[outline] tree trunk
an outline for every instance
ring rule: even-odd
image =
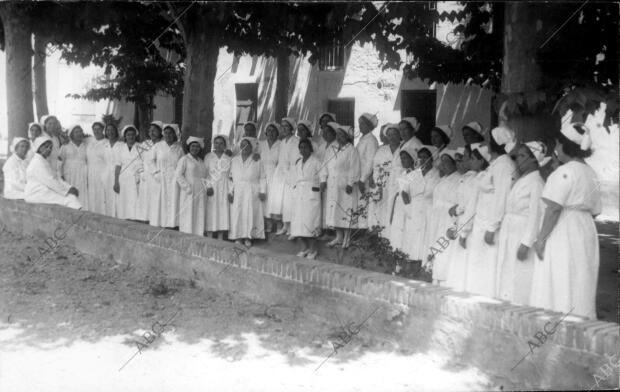
[[[144,101],[135,102],[135,117],[134,124],[139,131],[140,141],[148,140],[149,136],[148,132],[150,124],[153,120],[153,96],[147,96]]]
[[[34,41],[34,54],[33,77],[33,84],[34,98],[37,115],[39,119],[42,115],[49,114],[47,97],[46,82],[46,62],[47,54],[46,50],[47,46],[47,38],[35,34]]]
[[[543,76],[540,68],[536,61],[538,48],[544,38],[541,34],[546,31],[543,27],[542,17],[548,9],[544,3],[540,4],[525,2],[505,2],[504,7],[504,44],[503,71],[501,87],[501,92],[505,94],[530,93],[540,90],[543,84]],[[509,113],[504,117],[500,111],[499,123],[509,127],[515,131],[519,140],[523,141],[538,140],[549,140],[553,138],[554,121],[549,112],[544,111],[539,113],[528,113],[519,115]]]
[[[289,79],[289,57],[286,51],[285,50],[278,52],[277,59],[277,78],[275,96],[275,105],[274,112],[276,122],[279,122],[282,118],[287,116],[288,112],[288,100],[290,80]]]
[[[185,24],[186,66],[184,78],[183,103],[182,116],[183,120],[182,129],[182,139],[192,136],[204,138],[207,152],[210,147],[214,114],[214,87],[220,43],[214,31],[209,31],[209,24],[204,20],[200,20],[202,12],[197,12],[196,17],[192,18]]]
[[[33,110],[31,64],[32,50],[28,17],[18,4],[5,3],[0,6],[0,14],[3,24],[5,42],[7,98],[8,138],[9,142],[16,136],[27,137],[27,124],[33,120]]]

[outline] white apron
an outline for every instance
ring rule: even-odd
[[[205,221],[206,191],[202,180],[206,178],[207,174],[207,169],[202,159],[196,159],[188,153],[178,161],[176,172],[176,180],[180,189],[179,212],[179,231],[202,236],[205,230]]]

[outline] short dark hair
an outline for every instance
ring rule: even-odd
[[[565,136],[560,131],[557,138],[558,142],[562,145],[562,149],[565,154],[571,157],[576,158],[586,158],[591,156],[592,150],[589,148],[585,151],[581,149],[580,145],[572,141]],[[576,123],[572,125],[577,132],[582,135],[587,132],[582,124]]]

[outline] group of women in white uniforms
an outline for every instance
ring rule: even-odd
[[[431,145],[424,145],[416,136],[421,124],[414,117],[404,118],[397,124],[385,124],[380,131],[381,146],[372,132],[379,125],[376,115],[365,113],[359,119],[357,145],[353,127],[337,124],[335,114],[321,114],[315,136],[310,122],[289,117],[266,125],[259,137],[259,124],[248,122],[241,138],[230,145],[225,135],[214,136],[211,151],[204,155],[204,140],[189,136],[183,149],[178,125],[151,122],[148,139],[139,143],[137,129],[129,124],[119,133],[115,125],[95,122],[88,138],[79,125],[68,128],[70,142],[62,145],[49,122],[58,121],[51,115],[29,126],[30,140],[15,137],[11,145],[12,154],[4,165],[4,197],[85,209],[118,218],[135,220],[198,235],[212,235],[252,246],[252,240],[267,238],[266,231],[301,239],[300,257],[316,258],[318,237],[330,230],[336,234],[326,245],[348,247],[358,230],[377,228],[394,249],[404,252],[409,259],[432,264],[434,282],[458,290],[506,300],[595,318],[595,298],[599,260],[598,239],[593,219],[601,210],[596,174],[583,160],[591,153],[589,130],[582,124],[564,121],[555,152],[562,165],[545,182],[538,171],[550,158],[542,142],[517,143],[514,133],[506,127],[496,127],[487,135],[480,124],[473,121],[462,128],[465,147],[449,149],[454,131],[448,126],[436,126],[431,131]],[[402,267],[405,275],[414,264],[408,263]]]

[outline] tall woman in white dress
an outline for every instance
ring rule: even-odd
[[[318,159],[314,156],[312,143],[310,139],[306,138],[299,141],[299,149],[301,157],[296,162],[294,168],[293,197],[294,205],[298,207],[293,209],[291,221],[291,235],[300,239],[302,243],[301,251],[297,255],[301,257],[305,257],[312,259],[316,258],[318,253],[316,245],[316,238],[320,233],[320,227],[321,217],[320,210],[321,206],[319,173],[321,164]]]
[[[514,134],[508,129],[499,127],[493,129],[489,147],[491,162],[478,183],[479,191],[472,231],[467,242],[467,291],[473,293],[492,297],[496,295],[498,241],[500,226],[506,212],[506,204],[511,187],[518,174],[514,163],[510,157],[505,153],[506,149],[511,149],[514,142]]]
[[[298,138],[292,134],[297,124],[294,119],[288,117],[282,119],[281,125],[282,137],[280,144],[278,159],[278,164],[273,175],[272,190],[271,198],[269,200],[269,214],[273,220],[282,220],[283,224],[280,230],[277,231],[276,235],[283,235],[289,232],[290,226],[290,220],[292,196],[290,174],[294,163],[297,159],[299,155],[298,146]]]
[[[336,229],[336,238],[327,245],[331,247],[341,244],[343,248],[347,248],[350,242],[351,230],[354,225],[354,218],[358,203],[357,194],[354,189],[359,181],[361,168],[359,155],[353,144],[353,128],[345,127],[335,123],[328,123],[329,127],[336,130],[336,139],[339,147],[332,157],[326,157],[321,172],[321,189],[326,192],[325,218],[327,226]]]
[[[218,239],[224,240],[224,233],[228,231],[230,226],[230,215],[228,198],[229,188],[229,178],[231,163],[231,159],[225,152],[227,145],[226,137],[222,135],[218,135],[213,138],[213,151],[207,154],[204,160],[204,163],[207,170],[207,178],[203,181],[206,188],[206,206],[205,229],[209,237],[216,233]]]
[[[157,195],[160,201],[157,215],[153,214],[151,216],[150,224],[156,226],[171,228],[177,227],[179,223],[178,211],[179,195],[179,188],[175,176],[177,162],[184,154],[181,144],[177,141],[180,139],[180,131],[178,125],[174,124],[166,124],[163,130],[164,141],[156,143],[152,149],[153,153],[148,158],[150,167],[155,168],[153,173],[155,181],[159,184]]]
[[[269,211],[269,200],[273,192],[273,178],[278,162],[280,146],[281,142],[278,140],[280,133],[280,125],[274,122],[270,122],[265,129],[265,140],[260,140],[259,143],[260,157],[263,163],[267,185],[267,198],[263,205],[263,209],[265,216],[265,220],[266,232],[273,232],[275,228],[275,221],[272,220]]]
[[[370,195],[369,190],[372,176],[373,164],[373,159],[378,148],[378,141],[372,132],[378,124],[377,116],[369,113],[363,113],[358,120],[358,124],[361,136],[356,146],[360,159],[360,180],[358,184],[359,197],[357,221],[356,228],[363,229],[369,228],[368,217],[369,203]]]
[[[502,222],[498,244],[498,284],[496,296],[501,299],[522,305],[527,305],[529,300],[536,253],[531,249],[539,229],[542,212],[541,194],[544,186],[544,182],[539,172],[539,167],[545,165],[550,158],[545,158],[546,148],[542,142],[533,141],[525,144],[520,144],[511,154],[515,160],[520,177],[515,183],[509,193],[506,210],[506,214]]]
[[[230,179],[228,200],[231,204],[230,210],[231,214],[231,222],[229,234],[229,239],[234,240],[238,244],[243,244],[248,247],[252,245],[251,239],[265,239],[264,235],[262,201],[266,200],[266,183],[261,161],[252,159],[253,152],[258,146],[255,138],[243,137],[240,143],[241,153],[233,158],[231,162]]]
[[[428,225],[427,229],[431,237],[431,242],[427,251],[429,260],[432,260],[433,268],[432,275],[434,283],[440,285],[445,284],[449,267],[451,247],[454,246],[454,242],[450,241],[446,238],[446,233],[452,226],[453,222],[450,213],[450,208],[458,202],[457,195],[457,191],[460,181],[461,175],[456,169],[456,150],[443,149],[440,154],[439,163],[437,166],[440,173],[440,179],[434,188],[432,198],[432,207],[427,215]]]
[[[47,134],[53,142],[53,148],[51,153],[48,158],[51,167],[54,172],[57,173],[60,148],[63,143],[61,139],[62,135],[62,128],[60,123],[56,116],[52,115],[43,115],[40,119],[40,124],[43,129],[43,132]]]
[[[394,180],[391,176],[391,169],[395,154],[398,155],[399,146],[401,141],[399,132],[396,124],[387,124],[382,127],[381,136],[387,142],[378,148],[373,158],[372,167],[372,174],[369,180],[369,189],[368,226],[371,228],[379,228],[382,235],[386,235],[386,231],[389,221],[389,217],[387,213],[390,197],[390,189],[394,187]]]
[[[148,130],[148,138],[140,142],[137,147],[143,167],[140,178],[139,191],[138,213],[137,214],[138,220],[149,223],[151,211],[151,207],[159,209],[159,201],[156,197],[159,195],[158,190],[158,185],[153,176],[154,168],[149,166],[150,162],[149,156],[152,152],[151,150],[155,144],[159,142],[162,138],[163,124],[161,121],[152,121]]]
[[[78,199],[79,191],[66,182],[58,178],[57,173],[52,168],[48,159],[52,151],[53,145],[52,139],[47,135],[42,135],[33,141],[33,147],[36,152],[29,164],[26,170],[26,184],[24,190],[24,201],[31,203],[35,203],[56,204],[75,209],[81,209],[82,207]]]
[[[106,160],[105,156],[106,152],[106,145],[109,141],[105,138],[104,131],[105,126],[102,122],[96,121],[91,126],[94,138],[86,144],[87,178],[87,197],[88,201],[87,205],[89,211],[104,215],[106,213],[105,200],[105,186]]]
[[[30,143],[27,138],[15,137],[12,141],[10,148],[11,156],[7,159],[2,168],[4,177],[3,196],[7,199],[24,199],[24,191],[26,183],[26,171],[29,161],[27,158],[27,153],[30,148]]]
[[[143,168],[137,141],[138,130],[132,125],[128,125],[123,128],[122,132],[125,142],[119,145],[118,158],[115,173],[115,183],[114,188],[118,195],[117,204],[117,217],[123,219],[138,220],[139,196],[139,185]]]
[[[105,201],[106,215],[113,217],[117,217],[117,204],[118,194],[114,191],[115,179],[115,172],[119,157],[120,148],[124,143],[119,140],[119,135],[117,126],[111,123],[106,125],[105,130],[105,134],[107,139],[107,143],[105,143],[105,170],[104,174],[105,180],[105,188],[104,195]]]
[[[179,219],[179,231],[202,236],[205,230],[205,219],[206,195],[203,181],[207,175],[207,169],[200,155],[204,146],[204,141],[198,137],[190,136],[186,141],[189,152],[181,158],[178,162],[176,170],[176,180],[180,188]]]
[[[89,209],[88,201],[87,180],[87,161],[86,144],[84,141],[84,134],[80,125],[72,125],[69,129],[69,135],[70,143],[60,146],[59,159],[57,167],[59,177],[73,186],[78,189],[80,202],[85,209]]]
[[[563,164],[550,175],[543,190],[542,199],[546,207],[541,228],[536,240],[535,249],[540,261],[536,261],[529,305],[566,313],[570,311],[574,314],[596,319],[596,308],[595,303],[599,264],[599,241],[593,218],[601,212],[601,197],[598,179],[593,169],[585,163],[584,159],[591,155],[591,139],[589,130],[585,125],[577,123],[567,123],[566,117],[556,144],[556,154]]]

